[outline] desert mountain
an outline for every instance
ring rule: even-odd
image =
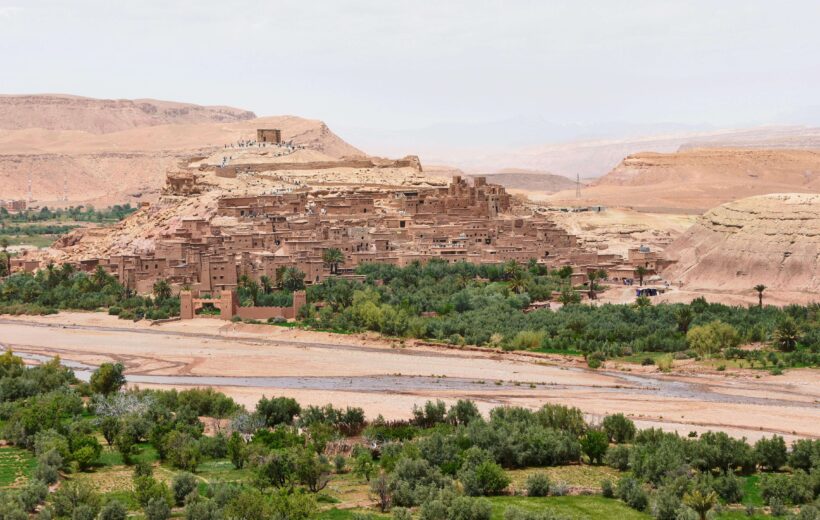
[[[664,272],[665,277],[693,290],[750,291],[756,284],[764,284],[771,290],[820,292],[820,194],[803,194],[790,193],[757,196],[728,203],[711,210],[699,218],[695,224],[665,250],[665,256],[677,262]]]
[[[800,126],[767,126],[744,129],[734,129],[703,131],[669,131],[661,133],[591,139],[576,139],[533,146],[520,147],[510,146],[503,150],[495,149],[457,149],[446,160],[467,172],[497,171],[503,168],[512,167],[543,171],[547,171],[574,179],[578,174],[583,179],[592,179],[600,177],[612,170],[625,156],[645,152],[669,153],[696,148],[741,148],[772,149],[777,148],[820,149],[820,128]]]
[[[27,198],[30,176],[32,196],[38,204],[73,204],[90,202],[99,205],[155,199],[164,183],[166,172],[191,155],[208,155],[222,149],[227,157],[231,156],[231,145],[241,139],[255,139],[257,128],[280,128],[284,140],[335,158],[364,154],[334,134],[323,122],[291,116],[255,118],[252,112],[222,107],[200,107],[178,103],[160,102],[94,100],[57,96],[57,100],[81,100],[77,105],[60,105],[47,117],[66,117],[61,129],[48,122],[43,103],[11,103],[9,99],[19,101],[21,97],[0,97],[0,128],[13,128],[0,131],[0,198]],[[155,112],[139,109],[145,103],[156,108]],[[118,126],[123,128],[100,134],[100,128],[113,128]],[[27,127],[38,123],[45,127]]]
[[[674,153],[639,153],[628,156],[608,174],[582,190],[582,203],[622,206],[661,211],[703,211],[720,204],[740,198],[771,193],[792,192],[820,192],[820,150],[766,149],[706,149],[688,150]],[[549,197],[553,203],[578,203],[574,191],[564,191]]]
[[[483,174],[492,182],[502,185],[507,189],[527,195],[533,193],[554,193],[563,190],[569,189],[575,187],[575,182],[561,175],[557,175],[547,172],[523,169],[506,168],[496,172]]]
[[[0,96],[0,128],[11,130],[34,128],[53,130],[78,130],[95,134],[102,134],[126,130],[139,127],[172,124],[195,124],[211,122],[234,122],[255,119],[255,114],[249,111],[223,106],[201,106],[192,104],[146,99],[131,100],[123,99],[114,100],[89,98],[76,96],[44,94],[38,95]]]

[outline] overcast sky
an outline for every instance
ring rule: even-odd
[[[208,0],[68,1],[0,0],[0,93],[58,92],[105,98],[156,98],[207,104],[225,104],[253,110],[259,115],[293,114],[326,120],[336,130],[396,131],[430,126],[534,118],[558,124],[659,123],[725,126],[792,121],[806,108],[820,104],[820,1],[680,0],[519,1],[443,0],[212,1]]]

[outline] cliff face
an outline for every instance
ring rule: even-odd
[[[697,149],[671,153],[653,153],[647,152],[629,155],[609,173],[582,190],[582,198],[589,202],[612,206],[626,206],[645,209],[703,211],[724,203],[746,197],[771,193],[800,192],[820,192],[820,150]],[[553,196],[555,200],[570,200],[575,197],[573,192],[562,192]]]
[[[283,139],[335,158],[365,154],[336,136],[323,122],[292,116],[256,117],[252,112],[226,107],[204,107],[188,104],[146,100],[99,100],[66,96],[0,96],[0,198],[28,198],[28,181],[31,176],[33,200],[40,205],[91,203],[98,205],[156,200],[168,169],[184,158],[224,151],[224,156],[231,156],[230,142],[256,139],[256,128],[280,128]]]
[[[749,292],[756,284],[763,284],[772,290],[820,292],[820,194],[802,194],[788,193],[752,197],[722,205],[701,216],[695,224],[665,250],[665,256],[677,262],[663,273],[666,278],[683,283],[684,287],[697,290],[718,290],[740,292]]]
[[[0,128],[11,130],[38,128],[50,130],[78,130],[96,134],[101,134],[126,130],[137,127],[170,124],[192,124],[212,122],[236,122],[256,118],[254,112],[223,106],[211,107],[157,100],[97,99],[63,95],[22,95],[18,96],[0,96]]]

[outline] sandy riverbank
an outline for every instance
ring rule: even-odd
[[[722,373],[691,369],[669,376],[654,372],[654,368],[618,367],[605,371],[586,370],[575,360],[554,356],[542,358],[508,353],[464,351],[425,346],[403,346],[362,335],[336,335],[269,326],[248,326],[207,319],[170,323],[159,326],[126,321],[98,313],[64,313],[54,316],[0,317],[0,343],[21,353],[53,355],[91,365],[113,360],[124,363],[132,380],[142,378],[141,386],[181,387],[192,384],[215,386],[251,408],[262,395],[289,395],[304,403],[362,406],[370,417],[408,418],[413,405],[437,398],[450,402],[463,397],[474,399],[483,411],[502,404],[536,407],[548,402],[577,406],[593,418],[620,411],[631,416],[642,426],[654,425],[682,433],[718,429],[753,439],[776,432],[789,437],[820,437],[820,378],[816,369],[793,370],[780,377],[757,371],[731,370]]]

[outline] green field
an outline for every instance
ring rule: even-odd
[[[31,474],[37,462],[28,451],[12,447],[2,447],[0,450],[0,487],[6,487],[21,483],[27,479]]]
[[[510,497],[505,496],[489,498],[493,505],[493,520],[502,520],[505,509],[509,507],[515,507],[529,511],[539,511],[548,510],[573,519],[588,519],[592,520],[603,519],[637,520],[652,518],[647,514],[633,510],[620,501],[599,496],[570,496],[537,498],[523,497]]]

